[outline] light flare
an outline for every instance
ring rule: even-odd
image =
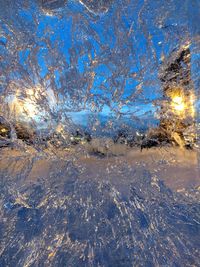
[[[34,103],[30,100],[28,99],[23,102],[21,107],[30,118],[34,118],[37,114],[38,113],[38,109],[35,103]]]
[[[32,88],[27,88],[24,92],[18,88],[14,94],[7,97],[7,102],[9,106],[11,114],[17,118],[23,118],[25,115],[26,119],[32,119],[36,120],[44,116],[45,116],[46,112],[45,107],[39,104],[40,103],[41,103],[43,98],[49,105],[49,108],[53,108],[55,107],[57,102],[53,90],[49,89],[45,89],[40,86],[36,86]]]
[[[172,98],[172,105],[173,109],[179,112],[183,112],[185,110],[186,106],[185,104],[182,96],[176,96]]]
[[[190,117],[189,116],[193,118],[195,117],[195,96],[192,90],[189,92],[185,93],[183,89],[173,89],[169,95],[168,95],[170,98],[171,99],[170,104],[171,111],[175,114],[179,116],[183,119],[186,118]]]

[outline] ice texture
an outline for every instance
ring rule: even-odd
[[[200,266],[200,208],[199,204],[200,144],[200,75],[199,0],[65,0],[0,0],[0,267],[24,266],[37,267],[79,267],[83,266],[103,267],[156,266],[183,267]],[[170,88],[176,87],[177,96],[164,92]],[[186,87],[182,97],[179,86],[183,84]],[[188,51],[183,61],[180,51]],[[161,121],[164,126],[160,132]],[[127,158],[131,153],[132,161]],[[166,151],[160,154],[161,148]],[[176,116],[172,117],[175,109]],[[174,160],[173,153],[177,156]]]
[[[65,159],[60,165],[60,159],[51,159],[49,171],[47,178],[41,176],[36,179],[29,175],[35,163],[40,159],[34,158],[20,157],[17,162],[9,160],[9,166],[13,168],[15,175],[11,176],[5,169],[1,176],[1,251],[0,266],[75,266],[121,266],[199,266],[199,241],[200,221],[199,190],[187,190],[183,193],[177,193],[165,186],[163,182],[148,172],[143,165],[131,168],[123,159],[112,168],[112,163],[106,175],[98,165],[98,161],[92,175],[90,165],[86,166],[77,159]],[[20,166],[24,170],[20,172]]]
[[[116,118],[119,124],[130,124],[142,128],[158,123],[159,108],[163,99],[163,89],[159,75],[162,65],[166,63],[171,54],[176,58],[176,53],[188,42],[191,46],[191,74],[194,90],[195,100],[199,95],[199,18],[198,14],[199,6],[199,1],[188,2],[176,1],[103,1],[60,1],[56,0],[20,1],[2,1],[0,13],[1,21],[1,37],[0,41],[1,61],[1,111],[9,120],[14,120],[15,109],[11,111],[7,104],[20,99],[18,105],[22,106],[16,116],[23,120],[41,127],[51,129],[60,122],[68,125],[71,118],[76,122],[89,125],[88,121],[92,120],[94,132],[98,129],[97,125],[103,121],[103,127],[109,130],[116,125]],[[195,108],[197,112],[196,117],[199,118],[199,102],[197,101]],[[162,75],[167,75],[164,70]]]

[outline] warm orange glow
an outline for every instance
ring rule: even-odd
[[[192,117],[194,118],[195,116],[195,94],[193,93],[190,94],[190,100],[189,98],[190,104],[190,112]]]
[[[22,107],[28,116],[32,118],[37,114],[37,108],[36,104],[32,103],[31,101],[27,99],[22,105]]]
[[[1,133],[6,133],[7,131],[7,129],[3,128],[0,130]]]
[[[31,119],[38,119],[39,117],[43,117],[45,114],[45,110],[43,106],[38,103],[42,103],[43,98],[48,102],[50,107],[54,107],[56,104],[56,99],[53,90],[44,88],[38,85],[38,86],[27,88],[23,92],[21,89],[17,89],[15,93],[15,94],[8,96],[7,101],[8,102],[11,114],[19,118],[25,117]]]
[[[179,88],[172,88],[168,93],[168,95],[170,98],[171,99],[170,106],[172,112],[177,115],[182,119],[186,118],[190,115],[193,119],[195,116],[195,110],[194,105],[195,99],[193,91],[190,92],[186,94],[183,89]]]
[[[183,102],[183,97],[181,96],[174,96],[172,99],[172,106],[174,110],[178,112],[182,112],[184,111],[186,107],[184,101]]]
[[[29,118],[33,118],[37,115],[38,109],[37,105],[31,99],[27,99],[23,100],[19,99],[15,96],[10,104],[10,108],[13,113],[18,116],[25,115],[29,117]]]

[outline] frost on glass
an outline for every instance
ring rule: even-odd
[[[199,192],[199,168],[200,122],[199,118],[200,72],[199,1],[173,0],[154,1],[146,0],[84,0],[80,1],[72,0],[0,0],[0,188],[0,243],[0,266],[171,266],[199,266],[198,236],[200,231]]]
[[[51,123],[51,129],[56,127],[59,122],[66,123],[71,117],[80,123],[82,119],[89,120],[105,121],[104,128],[118,127],[112,124],[119,124],[123,122],[136,128],[155,125],[158,121],[159,111],[155,117],[155,112],[162,106],[163,96],[163,87],[159,74],[163,64],[167,62],[173,52],[175,61],[177,52],[188,44],[191,48],[193,66],[198,65],[198,19],[193,18],[198,8],[198,2],[181,4],[177,1],[162,3],[158,1],[126,1],[79,1],[56,1],[38,0],[35,4],[28,1],[2,2],[1,15],[1,29],[2,71],[1,78],[2,106],[3,112],[14,113],[20,120],[24,116],[33,122],[37,119],[45,129]],[[198,72],[194,70],[192,81],[196,90],[198,90]],[[20,108],[15,108],[18,100]],[[198,92],[196,91],[193,96],[194,100]],[[13,120],[12,113],[8,120]]]

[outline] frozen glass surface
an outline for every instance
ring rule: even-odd
[[[0,266],[63,267],[95,266],[99,267],[148,266],[200,266],[199,238],[200,232],[200,151],[200,9],[200,2],[196,0],[58,0],[0,0]]]

